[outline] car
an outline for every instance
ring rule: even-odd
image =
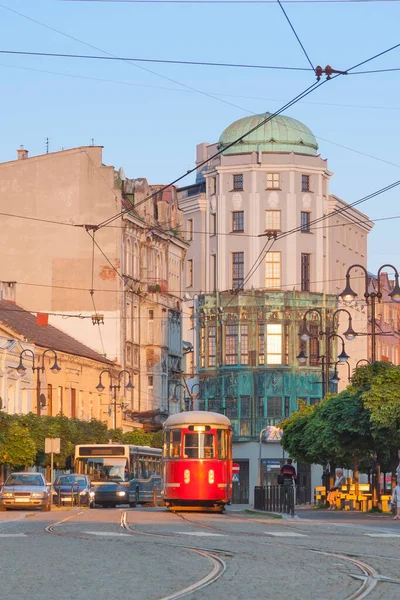
[[[90,479],[85,475],[71,473],[73,474],[67,474],[59,475],[56,479],[53,486],[53,500],[54,504],[63,504],[87,506],[90,508],[94,508],[94,491]]]
[[[51,490],[42,474],[34,472],[19,472],[10,474],[0,491],[0,510],[35,508],[39,508],[43,511],[51,511]]]

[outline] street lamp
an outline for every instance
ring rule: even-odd
[[[372,363],[367,359],[361,359],[358,361],[357,362],[355,366],[355,369],[357,369],[361,363],[365,362],[366,363],[370,365]]]
[[[45,369],[44,360],[46,353],[52,353],[54,357],[54,362],[50,369],[54,374],[58,374],[61,370],[61,368],[58,364],[57,359],[57,353],[52,349],[46,349],[41,356],[41,364],[35,365],[35,353],[30,349],[25,349],[20,353],[19,362],[18,366],[15,368],[19,375],[24,375],[27,370],[23,363],[22,359],[25,354],[30,354],[32,357],[32,371],[35,372],[36,370],[37,377],[37,381],[36,383],[37,387],[36,391],[37,395],[37,415],[40,416],[40,409],[42,408],[40,398],[40,372],[44,373]]]
[[[106,389],[102,382],[102,377],[105,372],[109,375],[110,383],[109,388],[113,393],[113,429],[116,429],[117,403],[117,390],[121,390],[121,378],[124,374],[128,374],[128,383],[124,384],[124,388],[130,390],[134,389],[131,379],[130,373],[126,370],[122,370],[116,375],[117,383],[113,383],[113,376],[112,372],[108,369],[104,369],[100,374],[99,378],[99,382],[96,388],[99,392],[103,392]],[[122,402],[118,406],[125,406]]]
[[[365,289],[364,296],[367,305],[371,303],[371,342],[372,340],[371,356],[372,362],[376,362],[376,335],[375,331],[376,327],[376,317],[375,313],[376,299],[380,304],[382,297],[380,277],[381,273],[384,268],[392,268],[395,274],[395,284],[392,291],[388,295],[394,302],[399,303],[400,301],[400,295],[399,274],[396,268],[390,264],[384,264],[378,269],[377,278],[377,284],[378,288],[377,292],[369,292],[368,286],[369,282],[368,272],[364,266],[359,264],[354,264],[347,269],[346,276],[346,286],[340,295],[344,302],[349,303],[357,298],[357,293],[351,288],[350,281],[350,273],[353,268],[359,268],[363,271],[365,278]]]
[[[337,356],[338,362],[346,362],[350,358],[345,351],[345,346],[343,338],[339,335],[331,332],[328,328],[324,331],[323,329],[322,314],[320,310],[316,309],[308,309],[303,317],[303,323],[299,335],[300,339],[305,342],[312,338],[317,340],[318,345],[317,350],[317,361],[321,361],[322,379],[322,397],[324,397],[329,390],[330,373],[331,360],[330,343],[331,339],[336,337],[340,339],[342,343],[342,352]],[[335,319],[340,312],[345,312],[348,316],[348,327],[345,333],[346,339],[351,340],[355,338],[357,334],[352,327],[352,319],[348,310],[344,309],[338,309],[332,314],[333,324],[335,327]],[[311,313],[317,313],[319,320],[319,330],[318,334],[311,334],[307,326],[307,315]],[[302,349],[296,358],[302,366],[306,364],[308,357],[305,351]],[[325,354],[321,355],[319,351],[319,338],[325,336]]]

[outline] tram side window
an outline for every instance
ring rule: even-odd
[[[225,430],[219,430],[217,431],[218,453],[218,458],[221,460],[226,460],[228,457],[228,438],[227,431]]]
[[[214,458],[214,434],[195,433],[185,434],[184,458],[198,458],[202,459],[206,458]]]
[[[148,479],[148,464],[146,459],[144,458],[140,458],[139,461],[139,478],[144,479]]]
[[[169,458],[179,458],[181,453],[181,430],[171,430],[169,433]]]

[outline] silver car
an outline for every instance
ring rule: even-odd
[[[35,508],[39,508],[43,511],[51,511],[51,490],[44,478],[40,473],[34,473],[24,472],[22,473],[14,473],[10,475],[3,486],[0,491],[0,510]]]

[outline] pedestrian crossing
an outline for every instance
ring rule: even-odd
[[[290,531],[280,531],[274,532],[268,531],[270,532],[264,532],[265,535],[276,537],[309,537],[308,535]]]
[[[17,538],[26,537],[26,534],[24,533],[0,533],[0,538]]]

